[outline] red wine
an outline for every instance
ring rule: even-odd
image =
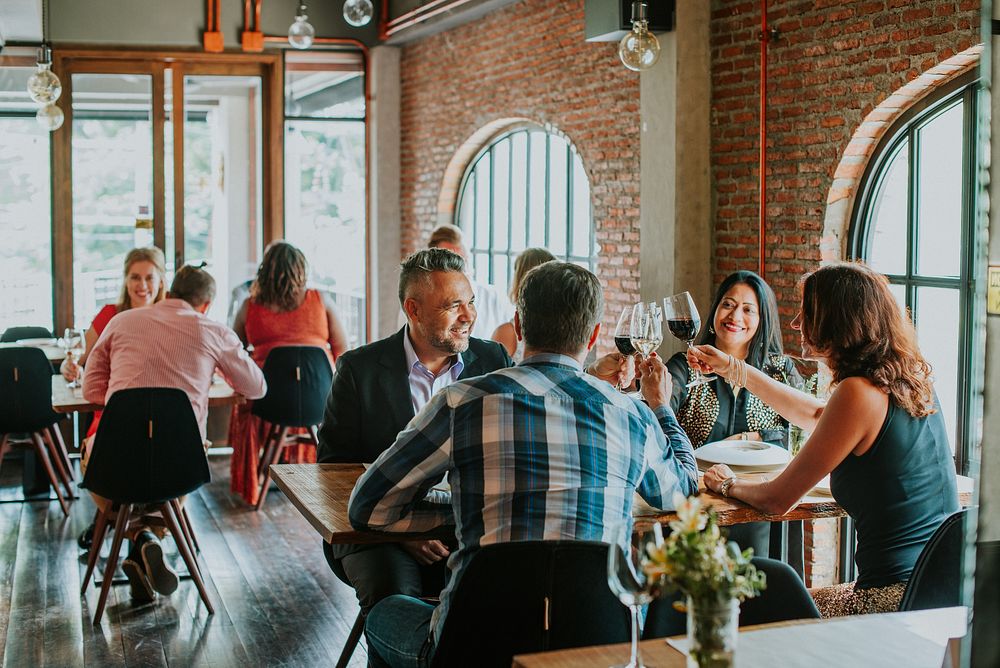
[[[695,319],[687,318],[679,319],[668,319],[667,323],[670,331],[675,337],[685,342],[693,340],[697,333],[700,327],[700,321]]]
[[[615,344],[620,353],[627,356],[630,355],[635,354],[636,350],[632,344],[629,336],[616,336],[614,339]]]

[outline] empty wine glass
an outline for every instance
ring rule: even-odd
[[[660,308],[655,302],[645,303],[640,302],[634,306],[630,326],[630,341],[636,351],[647,357],[662,344],[662,312]]]
[[[664,312],[668,328],[675,337],[685,342],[689,349],[693,346],[693,342],[700,329],[701,321],[697,308],[692,297],[689,292],[684,292],[664,299]],[[706,376],[698,369],[692,368],[691,381],[685,386],[689,388],[715,380],[715,376]]]
[[[653,531],[633,532],[631,520],[624,520],[614,526],[608,557],[608,581],[609,587],[622,603],[630,609],[631,617],[631,650],[629,663],[615,666],[612,668],[644,668],[638,646],[639,631],[641,624],[641,608],[651,602],[654,596],[655,579],[647,577],[642,567],[642,561],[645,554],[645,545],[657,539]],[[662,543],[662,533],[658,539]]]
[[[68,341],[66,354],[67,358],[79,363],[83,356],[86,350],[85,330],[81,329],[67,329],[63,336]],[[78,370],[76,377],[67,386],[74,389],[82,386],[80,381],[81,371]]]

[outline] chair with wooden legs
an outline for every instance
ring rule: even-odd
[[[318,427],[322,423],[325,403],[332,383],[332,370],[327,353],[321,348],[310,346],[285,346],[272,349],[265,360],[263,371],[267,384],[267,395],[255,401],[251,409],[252,414],[260,418],[268,425],[258,467],[260,490],[255,510],[261,509],[270,485],[269,467],[278,462],[285,447],[292,442],[306,442],[318,446]],[[289,436],[292,428],[306,428],[309,434]]]
[[[93,541],[81,592],[85,593],[109,526],[114,524],[114,533],[94,620],[95,625],[100,623],[124,538],[131,529],[129,523],[134,511],[157,513],[172,536],[209,613],[215,614],[196,555],[197,544],[192,526],[182,504],[183,496],[196,490],[211,479],[201,435],[189,400],[184,392],[175,388],[137,388],[114,392],[105,409],[92,448],[83,485],[93,493],[111,502],[98,513]]]
[[[51,485],[55,491],[64,514],[68,515],[68,499],[74,499],[72,470],[63,440],[56,423],[64,417],[53,411],[51,403],[51,386],[52,368],[41,349],[26,347],[0,348],[0,409],[0,463],[11,445],[8,435],[14,433],[29,433],[32,447],[46,471]]]

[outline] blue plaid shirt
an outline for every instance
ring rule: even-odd
[[[525,360],[521,365],[452,384],[435,395],[357,482],[350,499],[349,516],[354,528],[398,532],[423,532],[455,522],[459,546],[447,560],[451,575],[431,622],[435,638],[439,637],[453,588],[477,546],[510,541],[572,539],[610,542],[613,525],[630,517],[634,491],[653,507],[669,510],[673,493],[694,494],[697,488],[697,470],[691,442],[667,406],[652,411],[648,406],[613,389],[611,385],[584,373],[574,358],[542,353]],[[447,472],[451,493],[430,490]]]

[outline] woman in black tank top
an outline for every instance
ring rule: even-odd
[[[729,468],[719,464],[704,474],[708,488],[742,500],[770,514],[783,514],[829,473],[833,497],[855,521],[858,534],[856,557],[858,581],[814,591],[813,595],[824,616],[895,611],[919,553],[936,528],[958,506],[955,473],[946,431],[930,378],[930,368],[917,347],[915,331],[890,292],[886,278],[861,263],[841,263],[821,268],[803,278],[801,310],[791,326],[800,331],[803,357],[824,362],[832,373],[835,388],[826,404],[781,383],[710,346],[698,346],[688,355],[692,365],[740,382],[786,419],[813,434],[780,476],[767,482],[738,480]]]

